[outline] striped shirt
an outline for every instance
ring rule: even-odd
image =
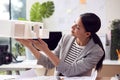
[[[74,61],[78,56],[79,55],[80,55],[82,51],[85,47],[86,46],[80,46],[75,42],[77,41],[74,41],[65,59],[65,62],[69,64],[72,64]]]

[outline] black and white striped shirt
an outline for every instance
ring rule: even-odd
[[[80,46],[75,42],[77,41],[74,41],[65,59],[65,62],[69,64],[73,63],[76,58],[77,58],[80,53],[81,55],[81,53],[85,46]]]

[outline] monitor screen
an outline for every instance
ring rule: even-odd
[[[50,50],[54,50],[56,47],[62,36],[62,32],[50,32],[49,35],[49,39],[41,39],[43,40],[47,43]]]

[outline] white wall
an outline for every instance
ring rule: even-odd
[[[120,7],[119,9],[120,5],[120,0],[106,0],[106,6],[107,4],[106,8],[107,7],[106,11],[107,15],[106,15],[108,20],[119,19],[120,19]]]
[[[120,19],[120,7],[119,9],[120,4],[120,0],[106,0],[106,12],[107,24],[108,28],[110,25],[112,20],[116,19]]]

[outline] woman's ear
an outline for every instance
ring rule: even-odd
[[[91,32],[86,32],[87,37],[91,36]]]

